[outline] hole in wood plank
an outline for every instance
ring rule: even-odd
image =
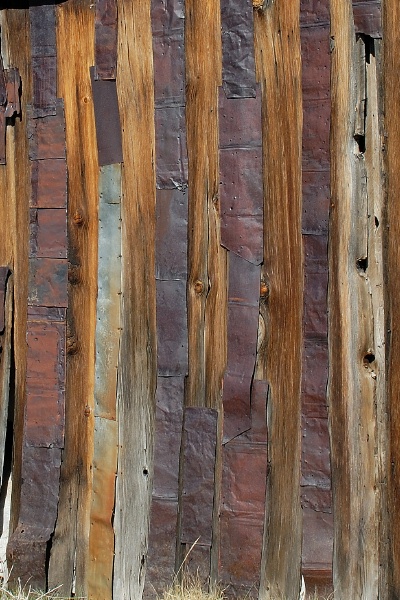
[[[364,273],[367,271],[368,265],[368,257],[363,257],[358,259],[357,258],[356,264],[357,268],[360,272]]]
[[[365,135],[357,134],[356,135],[355,133],[354,138],[358,145],[358,149],[360,154],[364,154],[366,150],[365,137]]]
[[[365,368],[368,368],[375,360],[375,356],[372,350],[368,350],[368,351],[364,356],[363,361]]]

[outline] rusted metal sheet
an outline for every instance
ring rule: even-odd
[[[37,392],[45,390],[64,389],[65,385],[65,321],[53,320],[41,316],[41,320],[33,320],[29,314],[27,337],[27,379],[29,382],[29,389]]]
[[[31,6],[29,10],[30,24],[30,35],[32,56],[56,56],[56,29],[55,8],[54,3],[48,3],[46,4]]]
[[[228,99],[223,88],[219,88],[219,130],[220,134],[219,141],[220,148],[242,147],[262,147],[261,116],[261,91],[259,85],[257,85],[255,98]]]
[[[228,363],[227,372],[239,377],[246,377],[251,379],[254,371],[257,342],[258,322],[258,306],[249,306],[230,303],[228,305]]]
[[[223,451],[223,468],[220,523],[221,521],[220,570],[219,576],[224,585],[233,586],[233,591],[238,591],[238,585],[242,592],[248,587],[254,587],[254,593],[258,588],[260,575],[265,503],[267,467],[267,444],[245,444],[232,442],[225,445]]]
[[[199,580],[203,589],[208,587],[210,582],[211,548],[207,545],[201,545],[200,542],[193,546],[188,544],[182,546],[182,555],[183,559],[187,556],[183,567],[183,571],[189,578],[195,578]]]
[[[246,431],[240,436],[237,438],[237,442],[266,444],[268,435],[267,430],[267,405],[269,390],[269,384],[267,381],[254,379],[251,386],[251,402],[250,425],[250,429]]]
[[[46,565],[47,545],[53,532],[57,514],[59,482],[61,459],[61,450],[57,448],[41,448],[24,446],[22,459],[21,488],[21,502],[18,526],[11,536],[7,548],[7,555],[8,561],[11,566],[11,581],[19,578],[23,581],[28,581],[32,588],[45,589],[46,583]]]
[[[167,35],[171,32],[178,30],[182,30],[184,26],[185,10],[185,5],[184,0],[151,0],[151,14],[153,35]]]
[[[184,42],[184,31],[183,28],[181,30],[172,32],[167,31],[167,35],[158,35],[153,37],[153,51],[155,82],[155,106],[158,108],[164,106],[184,106],[185,102],[185,65]]]
[[[121,322],[121,309],[120,304],[121,292],[121,164],[101,167],[99,179],[99,225],[98,248],[98,282],[96,338],[95,385],[95,416],[111,419],[116,419],[116,402],[117,372],[119,360],[119,346]]]
[[[330,479],[331,475],[330,462],[330,449],[328,425],[328,420],[325,418],[319,418],[303,417],[302,422],[302,485],[314,486],[325,489],[330,488]]]
[[[302,411],[305,416],[317,418],[327,418],[326,390],[328,375],[328,353],[327,340],[306,340],[303,355],[302,402]]]
[[[10,273],[10,269],[7,267],[0,267],[0,333],[4,332],[5,324],[5,313],[6,291],[7,281],[9,277]]]
[[[32,183],[30,203],[31,207],[41,208],[66,209],[67,203],[67,168],[65,159],[51,159],[31,161],[31,183]]]
[[[182,280],[161,281],[159,279],[156,283],[157,297],[156,301],[157,321],[157,354],[158,376],[182,376],[187,375],[188,359],[187,319],[186,296],[186,282]]]
[[[99,417],[95,417],[92,502],[90,516],[89,555],[88,584],[93,598],[105,598],[108,591],[107,597],[112,598],[113,557],[114,551],[114,532],[112,526],[115,502],[115,485],[117,465],[118,443],[118,423],[114,420]]]
[[[157,190],[156,215],[156,279],[184,279],[187,275],[187,249],[188,227],[188,196],[186,190]]]
[[[303,168],[307,171],[313,171],[328,170],[330,161],[329,154],[330,109],[330,99],[313,99],[309,98],[304,102],[303,109],[304,118],[303,141]]]
[[[368,35],[374,38],[382,38],[382,23],[381,4],[381,0],[375,0],[377,1],[353,2],[353,8],[355,31],[358,33]]]
[[[261,269],[259,265],[255,265],[230,252],[229,257],[229,276],[228,299],[228,303],[234,305],[250,306],[259,308],[260,288]]]
[[[28,124],[29,152],[29,156],[30,160],[54,159],[65,159],[66,155],[65,131],[64,108],[62,99],[57,99],[56,115],[41,116],[35,107],[28,106],[27,109],[29,119]]]
[[[116,0],[96,0],[95,33],[95,53],[96,77],[103,80],[116,79],[117,61],[117,55],[118,17]]]
[[[182,502],[181,543],[192,544],[197,540],[201,546],[210,546],[212,539],[213,505],[214,501],[214,483],[217,434],[217,424],[218,414],[216,410],[207,408],[187,407],[185,410],[183,436],[183,469]]]
[[[303,234],[307,234],[326,235],[328,230],[329,209],[330,195],[330,175],[329,170],[319,171],[308,171],[304,170],[302,175],[303,179],[303,203],[302,230]]]
[[[123,162],[121,129],[117,93],[116,82],[111,80],[95,80],[94,66],[90,70],[91,78],[95,118],[99,164],[101,166],[120,163]]]
[[[33,103],[36,109],[43,108],[41,116],[52,115],[56,114],[57,84],[57,77],[56,73],[57,65],[57,60],[56,56],[32,56],[33,83]]]
[[[6,124],[5,107],[0,107],[0,164],[6,164]]]
[[[178,499],[179,459],[181,444],[183,416],[184,392],[184,377],[157,377],[156,406],[155,445],[153,497],[161,498]]]
[[[300,17],[300,21],[301,25],[306,26],[308,25],[313,26],[321,25],[329,23],[329,0],[301,0]]]
[[[305,283],[304,302],[305,306],[304,313],[304,334],[307,339],[319,338],[326,339],[327,335],[327,292],[328,280],[327,249],[327,240],[325,236],[318,236],[309,235],[303,236],[305,249]]]
[[[311,572],[320,571],[320,578],[326,582],[330,580],[332,576],[333,531],[333,515],[328,512],[324,512],[305,506],[303,508],[303,548],[304,548],[302,560],[303,564],[303,571],[306,571],[309,577]]]
[[[301,31],[302,57],[302,83],[303,97],[304,101],[320,99],[325,100],[329,99],[330,95],[330,49],[329,24],[323,26],[304,28]],[[307,127],[315,128],[316,124],[311,118],[307,123]]]
[[[263,195],[262,172],[262,154],[260,149],[244,148],[220,149],[220,173],[221,181],[220,194],[221,216],[221,242],[223,246],[247,260],[255,264],[261,264],[263,257]]]
[[[256,92],[254,48],[254,29],[252,0],[222,0],[221,7],[222,44],[223,54],[223,86],[228,98],[234,98],[255,97]]]
[[[224,411],[223,432],[223,443],[225,444],[237,436],[242,434],[251,428],[250,390],[251,386],[251,377],[240,376],[227,372],[224,377],[223,382],[223,407]]]
[[[172,189],[176,188],[181,189],[187,187],[188,169],[188,163],[186,143],[186,136],[185,107],[176,106],[174,107],[167,107],[157,108],[155,112],[156,142],[156,181],[158,189]]]
[[[178,509],[178,501],[174,499],[163,499],[153,498],[150,517],[150,531],[149,542],[148,563],[145,588],[143,596],[144,600],[152,600],[165,592],[172,583],[174,577],[177,529]]]
[[[67,307],[68,303],[67,287],[68,273],[68,263],[66,259],[38,258],[31,258],[29,261],[29,281],[28,304],[37,306],[60,307]]]
[[[67,236],[66,209],[30,209],[30,256],[39,258],[43,257],[48,258],[67,258]]]

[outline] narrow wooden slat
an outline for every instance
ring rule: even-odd
[[[118,385],[119,455],[114,526],[115,540],[114,597],[123,600],[142,597],[146,568],[152,484],[156,373],[155,273],[155,175],[154,168],[155,144],[154,119],[154,77],[152,59],[150,0],[132,3],[118,0],[118,34],[119,38],[117,87],[121,120],[124,165],[122,183],[122,292],[123,296],[120,369]]]
[[[94,12],[87,1],[75,0],[58,6],[56,10],[57,21],[58,95],[63,98],[65,107],[68,174],[68,210],[69,268],[66,403],[66,443],[61,472],[60,498],[57,523],[50,556],[48,582],[50,587],[62,584],[62,593],[68,595],[75,586],[77,593],[87,593],[88,550],[94,427],[93,396],[95,355],[94,350],[96,310],[98,165],[95,126],[89,69],[94,61]],[[80,41],[71,45],[73,39]]]
[[[378,99],[378,81],[372,71],[375,59],[373,41],[355,36],[352,4],[335,1],[331,5],[332,38],[334,44],[332,56],[331,207],[329,255],[330,279],[328,295],[329,311],[329,349],[330,371],[328,385],[329,413],[332,455],[332,475],[334,522],[334,592],[339,598],[358,597],[371,598],[386,597],[385,586],[379,590],[379,580],[385,581],[382,547],[385,515],[381,513],[386,480],[385,449],[386,427],[384,321],[382,254],[382,186]],[[357,112],[363,111],[365,95],[367,108],[364,114],[366,129],[361,128]]]
[[[266,514],[260,592],[260,598],[286,597],[297,598],[300,589],[301,540],[302,536],[300,502],[300,392],[301,374],[303,262],[301,236],[301,143],[302,119],[299,14],[299,1],[287,3],[281,2],[268,3],[264,11],[256,11],[255,32],[256,56],[263,97],[263,164],[265,201],[264,208],[264,276],[269,291],[266,307],[266,343],[259,358],[258,371],[260,377],[269,381],[270,387],[268,411],[268,457],[270,466],[267,483]]]
[[[388,300],[387,341],[390,345],[388,357],[388,402],[389,436],[388,462],[390,466],[388,484],[389,560],[388,599],[393,600],[400,595],[400,529],[398,505],[400,494],[400,438],[398,434],[400,426],[400,406],[398,400],[398,391],[400,387],[400,375],[396,362],[397,354],[400,350],[400,337],[396,327],[400,313],[400,281],[399,277],[400,247],[398,242],[400,233],[399,207],[400,173],[400,160],[398,151],[400,140],[400,105],[396,100],[400,93],[400,81],[398,75],[400,67],[400,57],[397,51],[398,39],[398,32],[400,25],[400,5],[392,0],[386,0],[383,4],[383,78],[384,82],[383,93],[385,119],[384,124],[384,144],[386,151],[387,197],[387,223],[389,227],[386,238],[387,246],[387,288]]]

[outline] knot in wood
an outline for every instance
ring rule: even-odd
[[[91,409],[89,405],[86,405],[85,408],[84,413],[85,417],[89,417],[91,413]]]
[[[81,225],[83,224],[85,220],[84,217],[81,212],[77,211],[76,210],[73,216],[73,222],[77,225]]]
[[[194,287],[195,293],[199,295],[203,293],[205,287],[203,282],[199,280],[198,280],[194,283]]]
[[[260,287],[260,297],[264,299],[268,298],[269,294],[269,287],[266,282],[262,281]]]

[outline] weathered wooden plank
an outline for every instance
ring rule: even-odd
[[[379,119],[377,111],[367,111],[366,118],[371,120],[369,139],[357,133],[356,109],[365,90],[356,87],[360,80],[357,74],[361,68],[366,68],[365,60],[356,45],[365,41],[356,38],[351,3],[333,1],[331,11],[334,46],[332,54],[332,127],[331,141],[332,173],[331,182],[332,198],[329,255],[330,278],[329,289],[329,348],[330,372],[328,384],[329,412],[332,454],[332,471],[334,522],[334,590],[337,597],[386,597],[386,590],[379,585],[386,577],[378,574],[382,569],[380,530],[379,522],[384,516],[380,514],[383,471],[378,466],[382,460],[382,433],[378,434],[384,423],[378,425],[376,415],[386,411],[380,388],[384,387],[385,355],[377,357],[376,346],[382,344],[384,310],[382,294],[383,273],[369,269],[369,264],[378,262],[381,250],[380,231],[376,224],[374,203],[380,203],[379,194],[374,193],[374,186],[381,189]],[[377,107],[377,85],[367,85],[367,103]],[[367,186],[368,177],[376,181]]]
[[[395,100],[400,94],[400,83],[398,75],[400,66],[400,57],[397,51],[398,37],[397,33],[400,25],[400,5],[392,0],[383,3],[383,82],[384,125],[385,169],[387,176],[387,232],[384,238],[387,248],[385,253],[387,264],[386,270],[388,307],[386,344],[388,345],[388,380],[387,385],[388,405],[389,441],[387,462],[388,468],[388,537],[389,541],[388,554],[388,599],[393,600],[400,594],[400,534],[399,513],[397,509],[400,495],[400,438],[398,434],[400,423],[400,407],[398,401],[398,391],[400,387],[400,374],[396,364],[396,355],[400,348],[400,339],[395,324],[398,320],[400,312],[400,292],[398,275],[400,254],[399,241],[400,223],[398,211],[398,202],[400,183],[399,156],[398,152],[400,129],[400,105]],[[385,227],[385,214],[380,222]]]
[[[300,475],[298,466],[300,459],[300,404],[303,286],[301,228],[301,148],[302,114],[300,56],[299,1],[287,3],[270,3],[264,10],[255,12],[255,33],[256,55],[263,96],[263,169],[265,202],[264,207],[264,272],[266,292],[265,316],[267,320],[267,336],[258,356],[258,376],[270,382],[268,417],[268,456],[270,467],[267,483],[266,513],[260,591],[260,598],[284,597],[295,598],[299,595],[302,530],[300,504]]]
[[[123,175],[122,234],[123,307],[122,311],[121,358],[118,387],[119,439],[120,446],[116,494],[116,507],[114,523],[115,538],[114,597],[124,600],[142,597],[147,560],[148,534],[152,484],[156,376],[155,267],[155,176],[154,167],[155,145],[154,120],[154,77],[152,61],[152,48],[150,0],[137,3],[128,3],[118,0],[119,25],[118,76],[117,81],[121,120],[124,163]]]
[[[52,587],[62,584],[62,593],[68,595],[74,586],[77,594],[85,594],[87,590],[88,549],[94,424],[93,403],[96,309],[98,168],[95,126],[89,69],[94,63],[94,12],[88,3],[74,0],[57,6],[58,92],[65,102],[68,178],[69,291],[67,347],[66,413],[65,451],[63,455],[57,525],[53,539],[49,563],[48,584]],[[71,45],[71,39],[78,42]]]

